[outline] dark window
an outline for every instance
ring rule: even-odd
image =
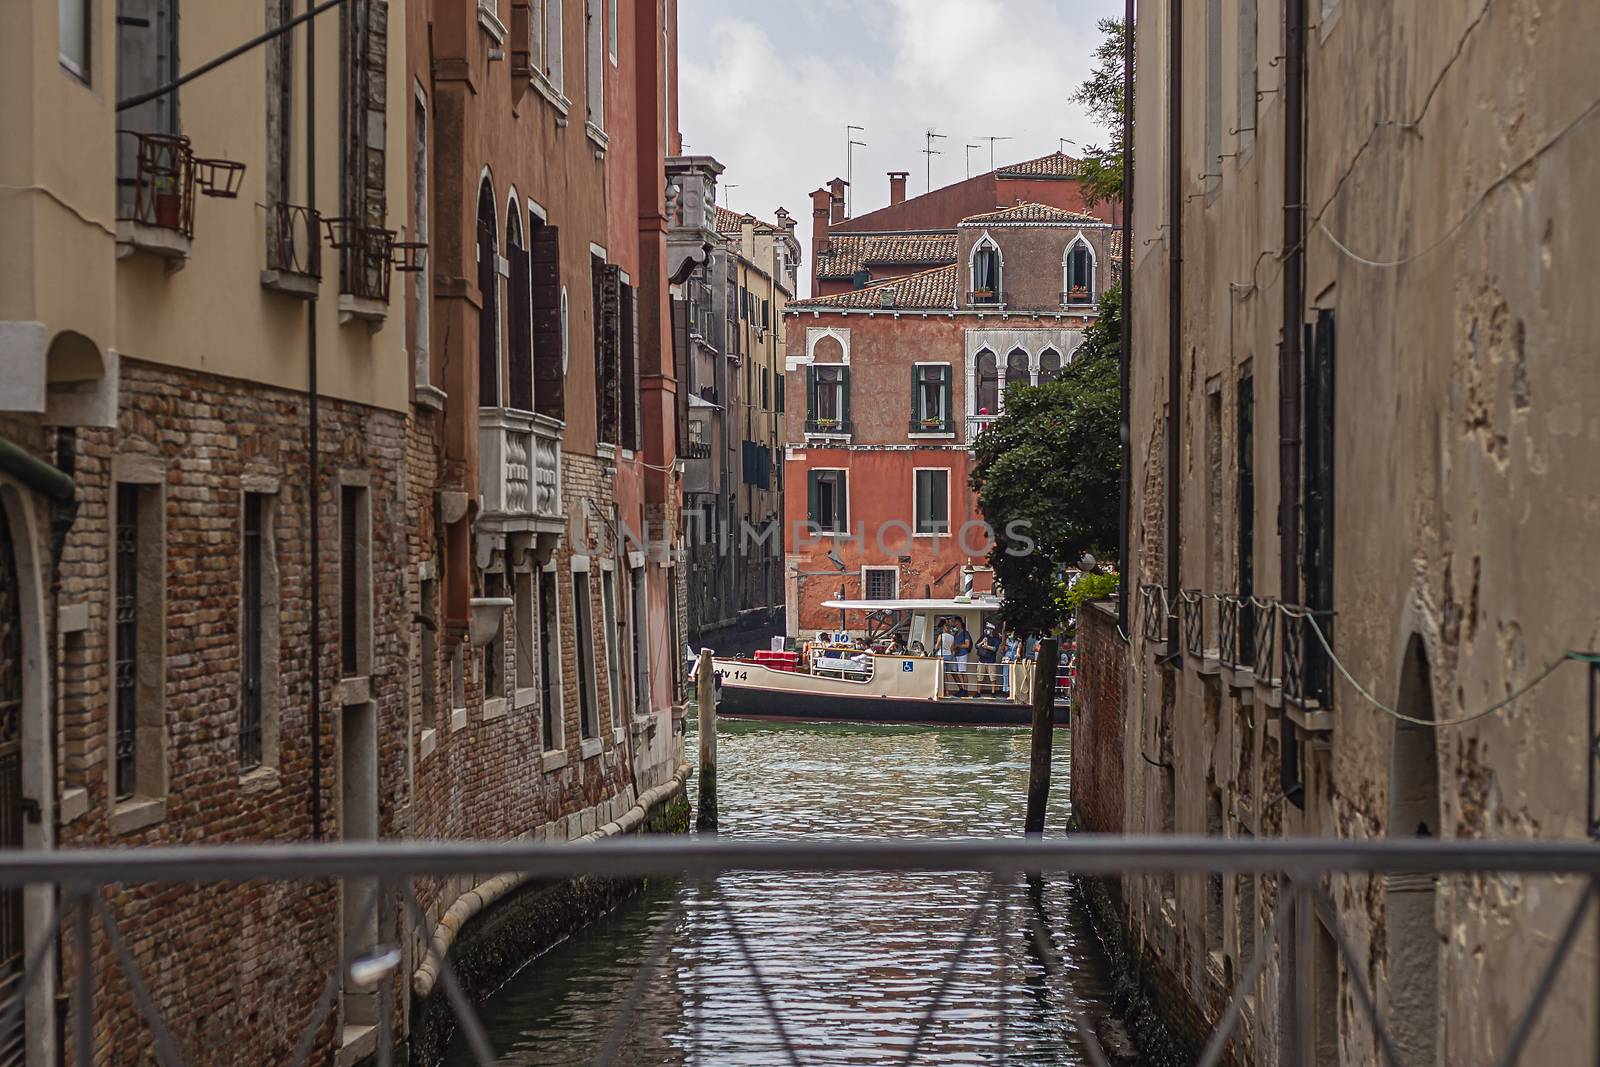
[[[596,364],[597,441],[614,445],[619,442],[621,426],[621,364],[622,330],[620,269],[594,256],[592,261],[592,285],[594,301],[594,348]]]
[[[1254,422],[1253,377],[1246,373],[1238,382],[1236,405],[1237,425],[1236,490],[1237,555],[1238,595],[1249,598],[1253,593],[1254,527],[1255,516],[1254,485]],[[1254,616],[1242,613],[1238,633],[1240,662],[1254,665],[1255,632],[1253,625],[1245,624],[1243,620]]]
[[[944,469],[922,469],[915,472],[915,532],[919,534],[947,534],[949,530],[949,471]]]
[[[633,715],[644,716],[650,711],[649,688],[649,657],[644,632],[647,617],[645,603],[645,573],[642,567],[629,570],[629,591],[630,595],[629,626],[632,650],[632,664],[634,684]],[[674,649],[671,654],[676,657],[678,652]]]
[[[912,432],[946,432],[950,429],[952,376],[949,364],[936,365],[920,364],[913,367],[913,389]]]
[[[479,316],[479,404],[483,407],[500,407],[500,373],[498,292],[499,288],[496,213],[493,190],[486,178],[480,187],[477,227],[478,284],[482,301]]]
[[[775,388],[776,411],[781,414],[785,412],[785,386],[783,374],[775,375]]]
[[[140,520],[141,486],[120,483],[117,487],[115,545],[115,583],[116,605],[115,630],[116,660],[115,664],[116,710],[114,757],[116,798],[123,799],[132,796],[136,787],[136,773],[139,682],[139,656],[138,645],[140,610],[139,596]]]
[[[387,0],[353,0],[340,6],[341,22],[341,212],[348,224],[378,231],[386,228],[386,94],[388,77]],[[356,241],[343,251],[341,291],[365,295],[382,293],[387,300],[390,260],[387,249],[369,240]]]
[[[530,269],[529,253],[523,248],[520,215],[513,206],[507,214],[506,250],[509,264],[508,291],[508,406],[523,411],[533,411],[533,389]]]
[[[538,592],[541,708],[542,712],[543,746],[546,751],[562,748],[561,717],[562,713],[561,692],[559,685],[560,657],[557,606],[557,579],[554,570],[541,570],[538,575]]]
[[[621,446],[629,450],[638,450],[640,443],[640,402],[638,310],[638,290],[632,286],[623,284],[620,293],[620,384]]]
[[[978,354],[976,367],[977,375],[977,415],[994,415],[998,413],[1000,395],[997,357],[990,350],[983,350]]]
[[[848,368],[841,365],[814,365],[808,370],[811,383],[810,413],[809,419],[815,429],[821,431],[847,432],[848,428]]]
[[[1016,385],[1030,385],[1030,370],[1028,354],[1020,349],[1012,351],[1008,357],[1005,383],[1007,390]]]
[[[1048,349],[1040,355],[1038,378],[1038,384],[1042,385],[1057,380],[1059,376],[1062,364],[1060,354],[1053,349]]]
[[[1094,297],[1094,260],[1090,248],[1081,240],[1073,246],[1068,259],[1068,303],[1090,303]]]
[[[130,98],[176,79],[179,74],[178,0],[117,0],[117,51],[115,76],[117,96]],[[133,108],[117,112],[117,140],[119,200],[118,213],[120,217],[136,217],[138,193],[139,134],[180,134],[179,92],[174,91]]]
[[[504,628],[502,621],[501,631],[483,648],[483,700],[503,699],[505,695],[505,661]],[[486,597],[503,597],[504,585],[503,574],[491,573],[484,576],[484,593]]]
[[[344,486],[341,493],[340,528],[340,625],[342,674],[347,677],[361,675],[363,642],[361,632],[362,613],[360,599],[364,584],[361,573],[364,543],[363,518],[363,491],[360,487]]]
[[[874,600],[886,600],[895,599],[897,595],[897,570],[892,568],[870,568],[865,571],[865,599]]]
[[[532,341],[535,388],[535,411],[559,420],[565,418],[564,387],[566,369],[564,363],[565,329],[562,302],[559,229],[531,218],[529,248],[532,309]]]
[[[241,770],[260,766],[262,759],[263,606],[264,534],[265,499],[261,494],[247,493],[244,497],[242,543],[240,728],[239,751]]]
[[[1333,623],[1335,496],[1335,313],[1326,309],[1319,311],[1309,352],[1305,385],[1305,475],[1304,497],[1306,606],[1318,614],[1316,620],[1331,644]],[[1308,632],[1301,640],[1307,652],[1306,691],[1326,703],[1330,689],[1329,664],[1316,635]]]
[[[976,249],[973,259],[973,287],[975,294],[991,296],[998,294],[1000,287],[1000,259],[998,249],[991,244],[986,243]]]
[[[826,532],[844,532],[848,530],[847,472],[842,470],[812,470],[809,474],[809,521],[820,530]]]
[[[606,570],[601,572],[602,609],[610,711],[610,716],[613,726],[620,725],[623,703],[623,682],[620,641],[620,621],[617,611],[614,571]]]
[[[573,574],[573,589],[574,599],[573,614],[576,626],[577,660],[581,721],[581,737],[586,740],[597,738],[600,732],[594,673],[594,636],[592,626],[592,607],[590,601],[589,572],[581,571]]]

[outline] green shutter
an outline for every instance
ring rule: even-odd
[[[808,365],[806,369],[806,382],[807,396],[806,417],[808,423],[814,423],[817,417],[817,387],[815,366]]]
[[[953,430],[954,418],[952,380],[953,368],[947,364],[940,368],[943,419],[945,433]]]
[[[820,472],[811,469],[808,473],[808,508],[807,513],[809,521],[814,524],[821,525],[820,519],[818,515],[819,497],[818,481]]]
[[[850,369],[848,364],[840,367],[841,389],[842,397],[840,411],[841,432],[849,432],[850,426]]]
[[[911,368],[911,389],[910,426],[913,432],[921,431],[920,420],[923,414],[920,409],[920,366],[914,364]]]

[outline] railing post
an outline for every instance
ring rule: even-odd
[[[699,762],[697,831],[715,833],[718,825],[716,770],[716,700],[715,673],[712,650],[703,648],[700,653],[696,670],[697,690],[699,749]]]
[[[1025,833],[1043,834],[1048,797],[1053,738],[1053,719],[1056,675],[1058,664],[1059,646],[1056,638],[1044,638],[1038,643],[1033,681],[1031,759],[1025,825]]]

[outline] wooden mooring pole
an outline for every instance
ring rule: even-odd
[[[716,833],[718,824],[716,770],[716,691],[713,652],[702,648],[696,669],[699,749],[697,830],[701,832]]]
[[[1044,638],[1038,642],[1033,680],[1031,756],[1025,829],[1026,833],[1043,835],[1049,790],[1052,755],[1055,688],[1059,657],[1059,646],[1056,638]]]

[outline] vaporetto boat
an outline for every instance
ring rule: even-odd
[[[980,665],[972,655],[964,672],[949,670],[940,656],[882,653],[817,641],[805,649],[794,669],[785,669],[742,658],[713,658],[719,688],[718,715],[746,718],[940,725],[1030,725],[1034,664],[1029,661]],[[909,629],[909,647],[931,647],[938,620],[959,617],[973,635],[980,634],[983,619],[1000,608],[998,599],[943,599],[827,601],[823,606],[846,613],[859,612],[890,622],[889,629]],[[1068,707],[1058,700],[1052,718],[1056,726],[1068,725]]]

